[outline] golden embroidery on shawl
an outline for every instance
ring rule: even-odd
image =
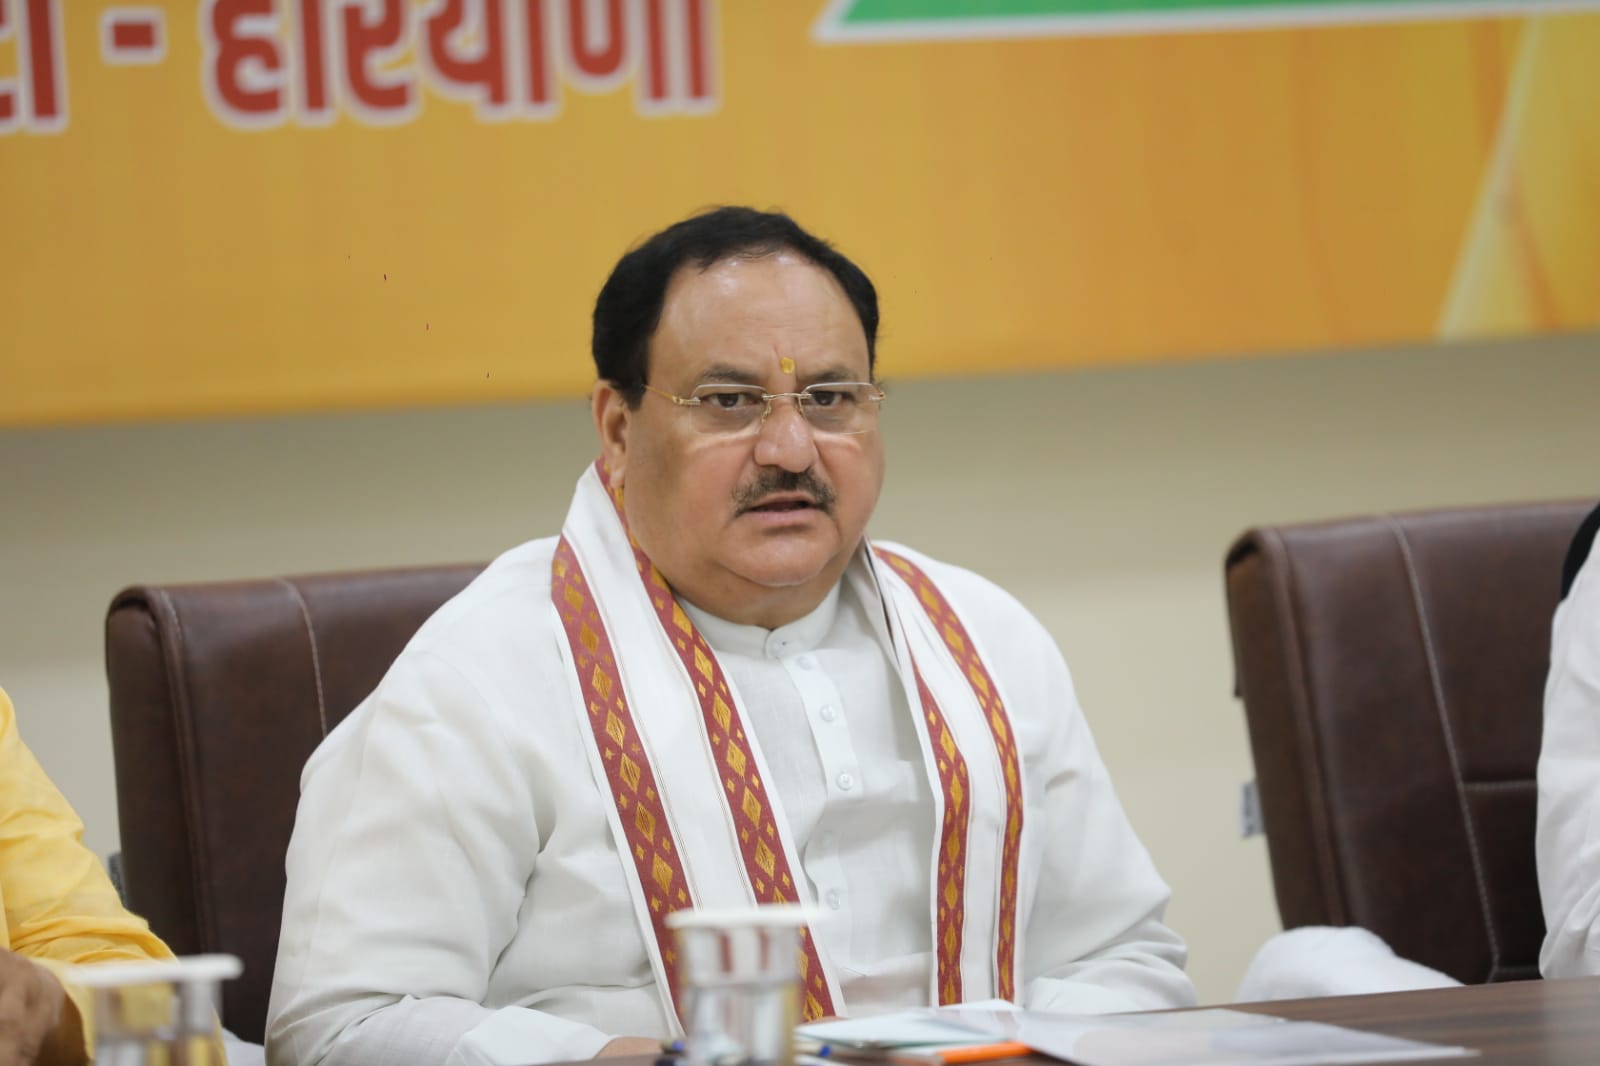
[[[658,620],[694,682],[714,760],[722,773],[730,812],[740,840],[743,864],[755,899],[761,904],[793,901],[783,886],[793,885],[786,855],[765,842],[776,841],[776,824],[759,775],[745,772],[754,760],[724,672],[708,644],[672,597],[667,582],[629,534],[637,571],[648,592],[659,590],[663,595],[648,595]],[[822,968],[814,939],[802,928],[801,952],[811,983],[803,1000],[804,1020],[813,1020],[836,1013],[822,975]],[[620,491],[609,493],[624,529],[627,525]],[[762,848],[771,858],[770,869],[762,859]],[[597,467],[603,482],[607,480],[603,464]],[[676,630],[684,639],[672,639]]]
[[[622,693],[602,664],[614,662],[606,629],[594,605],[575,587],[582,582],[582,570],[570,545],[564,537],[559,541],[552,569],[552,600],[558,609],[593,728],[595,743],[602,753],[607,779],[620,814],[632,808],[634,817],[619,818],[649,911],[653,934],[666,965],[667,988],[675,1004],[678,999],[673,933],[664,924],[668,912],[691,905],[669,825],[654,785],[655,775],[634,733],[632,719]]]
[[[1022,826],[1022,802],[1019,758],[999,694],[962,621],[927,575],[908,559],[878,547],[875,552],[907,580],[961,672],[969,682],[990,729],[1002,769],[1006,807],[999,882],[998,941],[996,947],[996,987],[1001,998],[1015,1001],[1015,924],[1017,905],[1016,877]],[[962,796],[940,770],[946,803],[946,833],[952,812],[961,807]],[[952,841],[944,837],[946,855],[940,858],[941,879],[965,866],[951,857],[960,851],[949,851]],[[941,999],[945,996],[947,977],[944,969],[946,936],[941,933],[939,954]],[[917,681],[926,711],[934,700],[918,671]],[[942,879],[938,892],[947,897],[949,893]],[[937,750],[940,746],[938,734],[929,732]],[[959,946],[951,963],[959,964]],[[955,893],[959,896],[963,887],[956,885]],[[960,779],[966,779],[964,762]]]

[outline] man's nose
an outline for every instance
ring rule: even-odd
[[[754,457],[759,465],[780,467],[797,473],[810,468],[816,463],[817,453],[813,429],[801,412],[797,400],[791,397],[774,397],[759,428]]]

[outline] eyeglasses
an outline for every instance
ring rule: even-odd
[[[770,415],[774,400],[791,399],[815,432],[838,435],[867,433],[877,426],[879,409],[886,396],[877,385],[860,382],[827,382],[813,384],[798,392],[772,394],[755,385],[705,384],[696,387],[687,398],[644,384],[645,389],[689,410],[695,429],[708,434],[736,434],[762,426]]]

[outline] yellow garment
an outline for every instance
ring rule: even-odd
[[[82,822],[17,734],[10,698],[0,689],[0,909],[0,945],[49,968],[59,979],[65,966],[97,962],[172,959],[172,951],[150,931],[144,920],[126,911],[98,858],[81,843]],[[84,1062],[93,1043],[92,1001],[88,991],[62,981],[81,1021],[81,1043],[70,1051],[65,1061]]]

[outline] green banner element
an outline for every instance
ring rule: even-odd
[[[1600,0],[832,0],[817,23],[816,36],[823,40],[880,39],[915,40],[1068,35],[1125,16],[1141,23],[1174,15],[1176,24],[1270,25],[1449,18],[1475,18],[1600,8]]]

